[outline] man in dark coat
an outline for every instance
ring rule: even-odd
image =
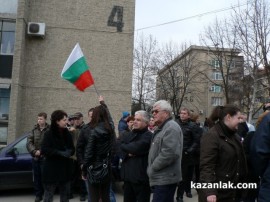
[[[134,127],[132,131],[127,134],[124,138],[120,148],[123,150],[124,156],[122,165],[121,170],[121,176],[124,181],[124,202],[150,202],[150,191],[149,180],[146,172],[147,168],[148,160],[148,156],[152,134],[148,129],[149,117],[148,113],[145,111],[137,111],[135,114]]]
[[[270,113],[265,112],[263,118],[261,122],[258,126],[254,136],[253,141],[251,145],[251,157],[255,172],[256,171],[257,175],[261,177],[261,183],[259,193],[258,201],[262,202],[266,202],[270,201],[270,191],[269,193],[270,187],[270,126]]]
[[[87,190],[85,184],[85,183],[81,178],[80,166],[79,162],[76,157],[76,151],[75,154],[71,157],[73,161],[73,170],[71,184],[70,189],[70,193],[69,198],[72,199],[73,197],[73,193],[74,193],[76,188],[79,187],[80,201],[84,201],[86,200]],[[83,120],[83,115],[81,112],[77,112],[72,116],[75,120],[74,127],[69,129],[71,134],[72,134],[73,142],[76,150],[77,142],[79,139],[79,135],[81,130],[84,128],[85,124]]]
[[[195,164],[199,164],[199,148],[201,133],[201,131],[198,125],[190,120],[190,113],[189,109],[185,108],[181,108],[179,112],[180,117],[177,121],[181,128],[183,133],[183,144],[182,165],[182,178],[183,180],[178,184],[177,195],[177,201],[182,201],[184,192],[186,192],[186,196],[190,198],[192,197],[191,190],[191,181],[193,176],[195,165]]]
[[[43,193],[44,191],[42,183],[41,171],[43,159],[43,155],[41,155],[41,144],[43,140],[45,132],[49,130],[49,126],[46,122],[47,118],[47,114],[44,112],[42,112],[38,114],[37,123],[34,127],[30,134],[27,138],[27,149],[33,158],[32,160],[33,176],[34,185],[36,198],[35,197],[35,202],[40,202],[43,198]]]

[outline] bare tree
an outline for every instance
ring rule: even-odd
[[[264,98],[270,96],[270,75],[269,54],[270,40],[269,36],[270,30],[269,1],[263,0],[255,0],[248,3],[245,9],[235,7],[232,14],[231,18],[227,18],[223,21],[217,21],[206,29],[205,34],[202,38],[202,42],[212,50],[214,56],[217,60],[219,64],[219,70],[222,76],[222,82],[221,84],[224,89],[224,94],[227,103],[238,101],[243,110],[247,112],[249,116],[249,122],[261,106],[258,107],[258,101],[263,100],[257,98]],[[244,61],[242,65],[243,68],[232,69],[231,66],[230,58],[234,58],[234,54],[238,53],[233,51],[239,50],[244,58]],[[226,48],[232,50],[231,54],[223,54]],[[242,86],[242,87],[235,92],[235,86]],[[237,77],[241,79],[233,80],[229,78]],[[229,56],[229,60],[225,58]],[[229,63],[225,64],[227,60]]]
[[[245,58],[245,70],[247,73],[248,80],[251,85],[250,92],[245,98],[243,103],[246,107],[248,111],[249,115],[249,121],[255,115],[258,110],[256,101],[258,97],[265,97],[270,95],[270,74],[269,57],[268,59],[269,52],[270,40],[269,36],[270,30],[270,23],[269,2],[264,0],[255,0],[250,5],[249,3],[244,11],[239,9],[234,11],[233,19],[233,23],[236,28],[237,32],[237,46],[241,51]],[[263,68],[264,75],[262,75],[260,67],[264,67]]]
[[[133,76],[133,104],[137,105],[137,109],[142,109],[147,110],[147,105],[155,100],[155,83],[156,75],[154,66],[154,62],[158,52],[158,45],[156,40],[150,35],[146,38],[142,33],[137,39],[135,45],[134,53]]]
[[[168,65],[178,56],[180,55],[180,46],[170,41],[169,43],[163,44],[156,59],[155,63],[155,67],[156,67],[158,72],[157,83],[157,99],[164,99],[170,101],[173,107],[174,110],[175,108],[175,102],[177,98],[177,93],[179,93],[180,86],[178,81],[177,83],[178,68],[177,66],[168,69]]]
[[[157,95],[158,99],[165,99],[169,101],[172,105],[174,114],[178,114],[178,112],[182,105],[185,100],[192,102],[194,98],[187,95],[191,93],[196,94],[196,89],[193,85],[193,89],[188,88],[193,80],[194,81],[198,74],[196,67],[196,53],[192,53],[192,46],[188,49],[186,43],[183,43],[177,51],[174,51],[177,49],[169,48],[173,44],[169,44],[161,53],[164,57],[157,57],[162,61],[158,62],[164,66],[158,73],[157,84]]]
[[[231,26],[231,23],[226,20],[222,21],[218,21],[216,18],[216,21],[205,29],[204,35],[201,36],[201,42],[208,48],[209,52],[209,56],[213,64],[212,65],[217,73],[214,72],[217,76],[213,78],[212,75],[207,74],[207,72],[202,72],[209,81],[214,84],[221,86],[225,98],[225,102],[229,103],[241,100],[241,92],[243,92],[242,88],[235,88],[238,86],[242,86],[240,82],[244,75],[243,62],[243,58],[238,56],[240,52],[236,47],[236,35],[237,33],[233,26]]]

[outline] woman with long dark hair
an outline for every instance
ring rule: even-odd
[[[110,163],[112,143],[114,139],[114,132],[112,124],[110,121],[108,109],[101,105],[94,108],[91,121],[89,125],[91,130],[89,130],[90,134],[89,133],[88,143],[86,147],[84,159],[84,163],[82,167],[82,174],[83,179],[88,179],[91,202],[99,202],[99,198],[104,202],[110,202],[110,198],[109,195],[110,191],[111,175],[111,167]],[[101,177],[103,178],[95,179],[99,177],[97,176],[90,177],[90,174],[94,174],[94,171],[90,169],[98,167],[98,165],[103,165],[101,166],[102,172],[108,173]]]
[[[69,185],[71,177],[71,167],[72,163],[70,158],[74,153],[75,149],[73,144],[72,137],[67,128],[67,113],[61,110],[55,110],[51,115],[51,125],[49,130],[45,133],[41,148],[41,152],[44,157],[44,162],[42,172],[42,178],[44,186],[45,193],[44,194],[44,202],[53,202],[53,197],[56,187],[59,187],[60,199],[61,202],[67,202],[69,201],[68,197]]]
[[[240,138],[237,134],[237,129],[241,116],[240,109],[233,105],[227,105],[223,106],[217,106],[213,111],[209,119],[210,119],[213,125],[201,138],[200,163],[200,182],[209,186],[199,190],[199,202],[217,202],[240,201],[241,195],[241,190],[228,188],[230,182],[235,186],[239,183],[243,182],[245,175],[246,177],[247,167],[243,147],[240,141]],[[225,187],[213,187],[220,183]],[[224,186],[227,185],[227,188]]]

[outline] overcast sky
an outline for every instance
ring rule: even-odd
[[[220,19],[224,19],[225,16],[230,16],[231,9],[226,11],[213,13],[211,14],[206,14],[202,16],[198,16],[196,15],[203,14],[208,12],[231,8],[239,3],[241,5],[246,4],[247,0],[166,0],[136,0],[135,29],[135,37],[142,33],[146,36],[150,35],[150,34],[154,36],[160,44],[165,43],[171,41],[178,43],[186,42],[194,44],[199,45],[199,34],[203,32],[204,28],[214,21],[217,16]],[[177,20],[181,20],[181,21],[161,26],[140,30],[139,29],[150,26],[152,26]],[[197,16],[189,19],[184,19],[193,16]],[[240,7],[244,8],[245,6]]]

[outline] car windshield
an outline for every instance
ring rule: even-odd
[[[14,148],[16,148],[16,150],[18,153],[19,154],[24,154],[28,153],[26,146],[27,138],[26,137],[24,138],[15,145]]]

